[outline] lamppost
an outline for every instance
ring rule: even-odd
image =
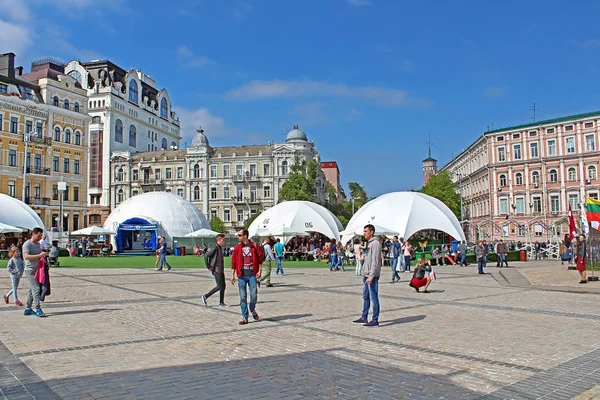
[[[359,197],[355,198],[351,198],[352,208],[352,215],[354,215],[355,211],[355,200],[361,200],[361,198]]]
[[[62,232],[63,230],[64,225],[63,206],[63,200],[64,192],[66,189],[66,182],[62,181],[58,183],[58,189],[60,193],[59,214],[60,222],[59,227],[59,231]]]
[[[460,174],[457,174],[459,181],[459,186],[460,204],[460,221],[462,224],[463,220],[463,206],[462,187],[462,174],[458,173]]]
[[[29,132],[24,132],[23,134],[25,146],[24,155],[23,177],[22,198],[22,200],[25,204],[26,200],[26,184],[27,164],[28,144],[33,133],[33,126]]]

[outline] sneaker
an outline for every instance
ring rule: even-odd
[[[35,313],[38,317],[45,317],[46,315],[41,308],[38,308]]]
[[[257,287],[260,288],[261,287],[261,283],[258,279],[257,281]]]
[[[220,303],[219,306],[222,307],[228,307],[230,306],[224,303]]]
[[[6,304],[9,304],[9,299],[5,294],[3,297]]]
[[[30,308],[26,308],[24,311],[24,314],[25,316],[36,315],[34,311]]]
[[[376,321],[371,321],[367,323],[362,326],[368,327],[379,326],[379,323]]]
[[[254,319],[255,320],[259,320],[259,316],[255,310],[254,312],[253,310],[252,315]]]
[[[172,268],[169,266],[167,269],[167,271],[170,271]]]
[[[207,306],[207,300],[205,295],[203,295],[202,298],[201,298],[204,305]]]
[[[239,323],[239,325],[243,325],[248,324],[248,320],[244,318],[245,319],[242,319]]]
[[[19,301],[16,301],[15,304],[17,306],[23,306],[23,303]]]
[[[397,281],[393,280],[389,283],[393,284]]]
[[[360,318],[351,322],[355,323],[359,323],[364,324],[368,322],[366,319]]]

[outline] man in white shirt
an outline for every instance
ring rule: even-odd
[[[258,280],[258,284],[259,288],[262,281],[266,281],[266,286],[271,287],[273,286],[270,281],[271,272],[272,266],[272,262],[276,260],[275,256],[271,247],[270,242],[268,237],[265,237],[262,244],[262,248],[264,256],[264,260],[262,266],[265,271],[265,275],[260,279]]]

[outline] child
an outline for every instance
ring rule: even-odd
[[[13,246],[9,251],[10,260],[9,260],[7,268],[10,274],[11,279],[12,283],[12,289],[4,296],[4,300],[7,305],[9,302],[9,296],[12,294],[15,301],[15,305],[20,306],[24,306],[18,299],[18,289],[20,278],[22,277],[24,270],[24,265],[22,259],[19,258],[19,253],[18,248]]]

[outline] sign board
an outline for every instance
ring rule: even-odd
[[[66,182],[58,182],[58,190],[65,191],[66,189],[66,184],[67,186]]]
[[[148,231],[157,230],[158,228],[158,224],[147,224],[143,225],[127,224],[120,224],[118,228],[119,230],[136,231]]]

